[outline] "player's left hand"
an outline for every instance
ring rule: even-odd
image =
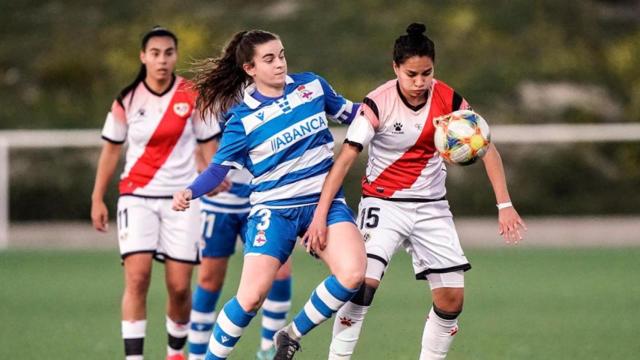
[[[301,239],[301,244],[305,247],[307,252],[319,252],[324,250],[326,246],[327,222],[326,217],[314,215],[311,223],[304,234]]]
[[[499,209],[499,229],[498,233],[503,236],[504,239],[507,244],[518,244],[518,242],[524,240],[522,235],[527,229],[526,225],[517,212],[514,207]]]

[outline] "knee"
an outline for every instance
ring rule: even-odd
[[[181,283],[179,284],[173,283],[168,285],[168,292],[170,301],[177,303],[184,303],[190,301],[190,287],[188,283],[183,284]]]
[[[203,288],[209,291],[218,291],[222,288],[224,281],[225,275],[225,271],[217,271],[215,272],[200,272],[199,277],[198,284]]]
[[[365,279],[365,280],[351,300],[354,304],[362,306],[370,306],[373,300],[373,298],[377,289],[378,284],[377,280],[375,286],[368,281],[371,279]]]
[[[146,272],[142,273],[131,274],[127,276],[125,287],[125,292],[126,292],[132,295],[144,296],[147,292],[149,287],[150,281],[150,274]]]
[[[236,296],[239,303],[243,309],[247,312],[254,312],[259,310],[266,297],[266,293],[265,295],[257,294],[258,293],[246,294],[248,293],[241,294],[240,293]]]
[[[439,311],[445,314],[455,315],[456,318],[463,310],[463,296],[456,295],[452,294],[451,296],[442,297],[438,299],[438,302],[434,301],[434,310],[437,314]]]
[[[344,287],[352,289],[360,287],[363,283],[365,278],[365,266],[350,266],[339,270],[340,271],[336,271],[335,275],[338,280]]]

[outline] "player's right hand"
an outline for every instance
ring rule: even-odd
[[[97,230],[101,232],[106,232],[108,229],[108,210],[104,201],[93,201],[91,208],[91,216],[93,227]]]
[[[183,211],[189,208],[190,204],[190,201],[192,197],[192,193],[190,189],[186,189],[176,192],[173,196],[172,209],[176,211]]]
[[[322,216],[314,215],[312,221],[304,234],[301,239],[301,244],[306,247],[306,252],[313,252],[318,253],[324,250],[326,246],[327,225],[327,221],[326,216]]]

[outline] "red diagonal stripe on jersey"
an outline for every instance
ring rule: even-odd
[[[436,150],[433,139],[435,130],[433,123],[433,118],[439,116],[450,113],[452,105],[453,90],[444,84],[437,82],[434,86],[431,103],[428,115],[422,131],[416,142],[411,148],[392,164],[380,173],[378,177],[370,184],[367,180],[365,175],[362,180],[362,184],[363,194],[378,197],[390,197],[397,191],[411,187],[418,178],[430,159],[434,156]]]
[[[120,194],[131,194],[137,189],[146,186],[152,179],[165,162],[169,156],[182,135],[188,119],[191,113],[193,101],[193,94],[186,87],[187,82],[181,81],[166,109],[164,114],[157,127],[147,143],[144,152],[131,168],[127,176],[121,180],[119,186]],[[189,109],[185,116],[179,116],[174,109],[174,105],[181,102],[189,104]]]

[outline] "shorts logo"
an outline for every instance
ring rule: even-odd
[[[178,102],[180,103],[175,103],[173,106],[173,110],[175,114],[181,117],[183,117],[188,114],[190,107],[188,103],[184,102]]]
[[[363,238],[364,241],[366,242],[370,240],[371,238],[371,234],[367,232],[368,233],[364,233]]]
[[[260,230],[256,235],[253,242],[253,246],[256,247],[260,247],[264,245],[267,241],[267,239],[264,231],[262,230]]]

